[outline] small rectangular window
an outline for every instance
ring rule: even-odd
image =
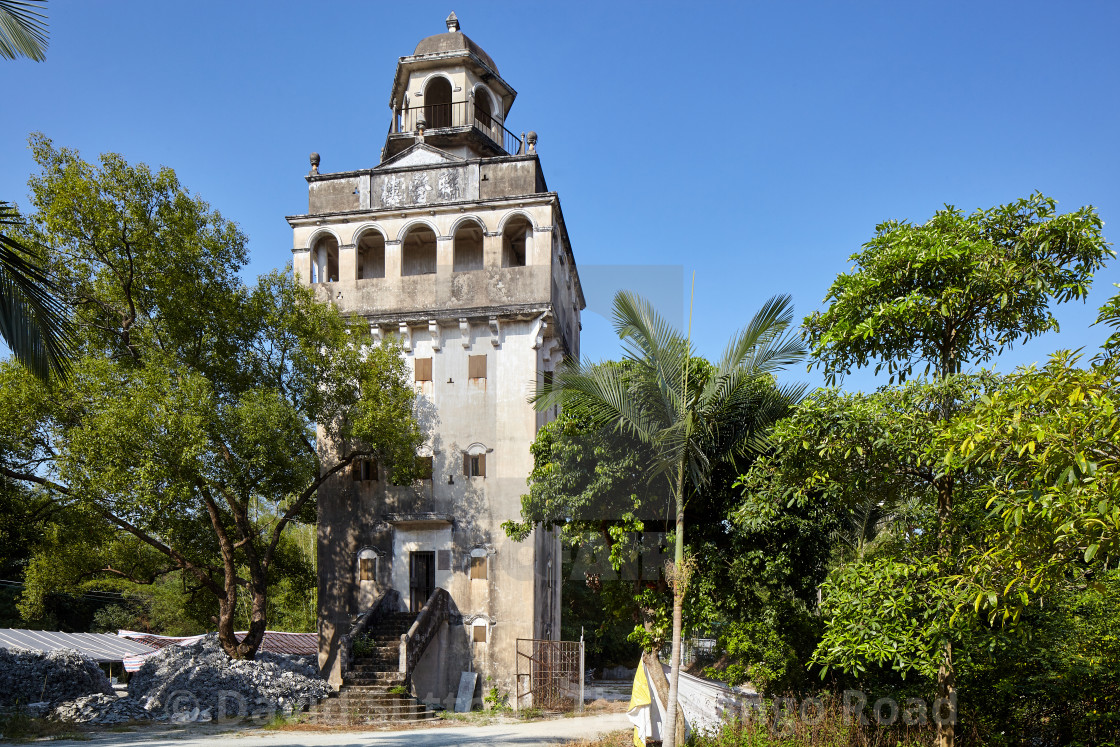
[[[437,571],[451,571],[451,550],[437,550]]]
[[[469,364],[468,377],[471,379],[485,379],[487,376],[487,355],[473,355],[469,356]]]
[[[360,581],[375,581],[375,558],[360,558]]]
[[[463,459],[463,474],[468,477],[484,477],[486,474],[486,458],[485,454],[472,455],[470,454],[464,454]]]
[[[428,480],[432,479],[433,473],[433,457],[429,456],[416,457],[415,467],[416,479],[421,480]]]
[[[415,381],[432,381],[432,358],[414,358],[415,372]]]
[[[473,638],[473,642],[487,642],[487,625],[472,625]]]
[[[487,580],[487,558],[484,556],[480,557],[472,556],[471,563],[470,578],[473,580]]]
[[[351,472],[353,480],[361,482],[374,481],[378,480],[377,460],[370,458],[358,459],[351,463]]]

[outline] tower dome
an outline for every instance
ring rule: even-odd
[[[479,46],[461,31],[457,16],[452,12],[446,20],[448,31],[424,38],[418,44],[413,54],[418,57],[460,52],[471,52],[495,73],[499,72],[497,67],[492,58]]]

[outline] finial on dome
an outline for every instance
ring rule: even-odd
[[[320,157],[319,153],[313,151],[310,155],[311,174],[314,175],[319,173]]]
[[[452,11],[446,20],[446,25],[449,32],[458,32],[460,29],[460,24],[454,11]]]

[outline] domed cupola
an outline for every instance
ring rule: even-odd
[[[399,58],[390,99],[392,118],[382,159],[389,158],[420,141],[464,158],[473,158],[516,154],[524,148],[521,139],[505,127],[505,121],[517,92],[502,79],[492,58],[477,44],[462,32],[456,15],[453,11],[446,20],[447,32],[430,36],[420,41],[412,55]]]

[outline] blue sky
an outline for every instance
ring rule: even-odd
[[[441,31],[451,9],[519,93],[507,124],[516,131],[535,130],[549,187],[559,193],[576,257],[594,297],[584,319],[583,353],[597,359],[618,354],[607,320],[597,314],[614,285],[633,282],[679,304],[686,279],[696,272],[694,332],[701,353],[712,356],[771,294],[791,293],[801,315],[818,307],[831,282],[883,219],[924,220],[945,202],[970,210],[1007,202],[1040,189],[1067,210],[1095,204],[1113,241],[1120,238],[1120,86],[1120,4],[1113,2],[1022,2],[553,3],[225,2],[158,3],[101,0],[95,3],[51,3],[48,61],[0,62],[7,94],[0,106],[0,197],[26,204],[26,178],[34,168],[25,141],[36,130],[92,159],[103,150],[176,169],[183,183],[241,225],[250,237],[250,276],[287,263],[292,236],[283,216],[305,211],[308,152],[321,152],[323,172],[375,166],[389,122],[388,96],[397,57],[411,53],[419,39]],[[1120,277],[1120,263],[1099,272],[1090,302],[1058,308],[1063,330],[1004,354],[999,369],[1043,359],[1053,348],[1097,347],[1108,332],[1088,326]],[[881,381],[861,373],[848,378],[846,388],[871,388]],[[822,376],[798,368],[790,376],[817,385]]]

